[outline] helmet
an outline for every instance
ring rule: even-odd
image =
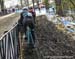
[[[23,10],[24,11],[28,11],[28,7],[24,7]]]

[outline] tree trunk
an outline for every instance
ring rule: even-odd
[[[21,8],[23,7],[22,0],[20,0]]]
[[[29,8],[29,0],[27,0],[27,5]]]
[[[35,11],[34,0],[32,0],[34,11]]]
[[[69,0],[72,4],[74,7],[75,9],[75,5],[73,1],[71,0]]]
[[[4,9],[4,0],[0,0],[1,7],[1,11],[5,10]]]
[[[63,0],[55,0],[56,6],[56,13],[61,16],[65,16],[64,15],[62,7],[62,3],[61,5],[62,1]]]

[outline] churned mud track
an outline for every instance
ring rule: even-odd
[[[46,16],[42,16],[44,17],[40,16],[40,17],[41,18],[37,17],[36,22],[36,29],[35,27],[36,34],[37,44],[38,42],[37,47],[40,52],[40,55],[42,55],[43,59],[49,59],[53,57],[55,59],[59,59],[57,58],[62,59],[64,58],[67,59],[75,59],[75,40],[71,39],[73,38],[71,37],[70,36],[66,34],[61,31],[58,30],[53,23],[47,20]],[[52,56],[59,56],[57,57],[58,58]]]

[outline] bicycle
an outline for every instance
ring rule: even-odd
[[[35,30],[31,30],[29,26],[28,25],[26,29],[28,30],[26,31],[27,43],[28,47],[34,47],[34,39],[32,35],[32,31],[33,31]]]

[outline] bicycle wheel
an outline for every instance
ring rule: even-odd
[[[34,44],[33,38],[32,35],[31,30],[28,26],[27,29],[26,33],[27,39],[27,43],[29,46],[33,46]]]

